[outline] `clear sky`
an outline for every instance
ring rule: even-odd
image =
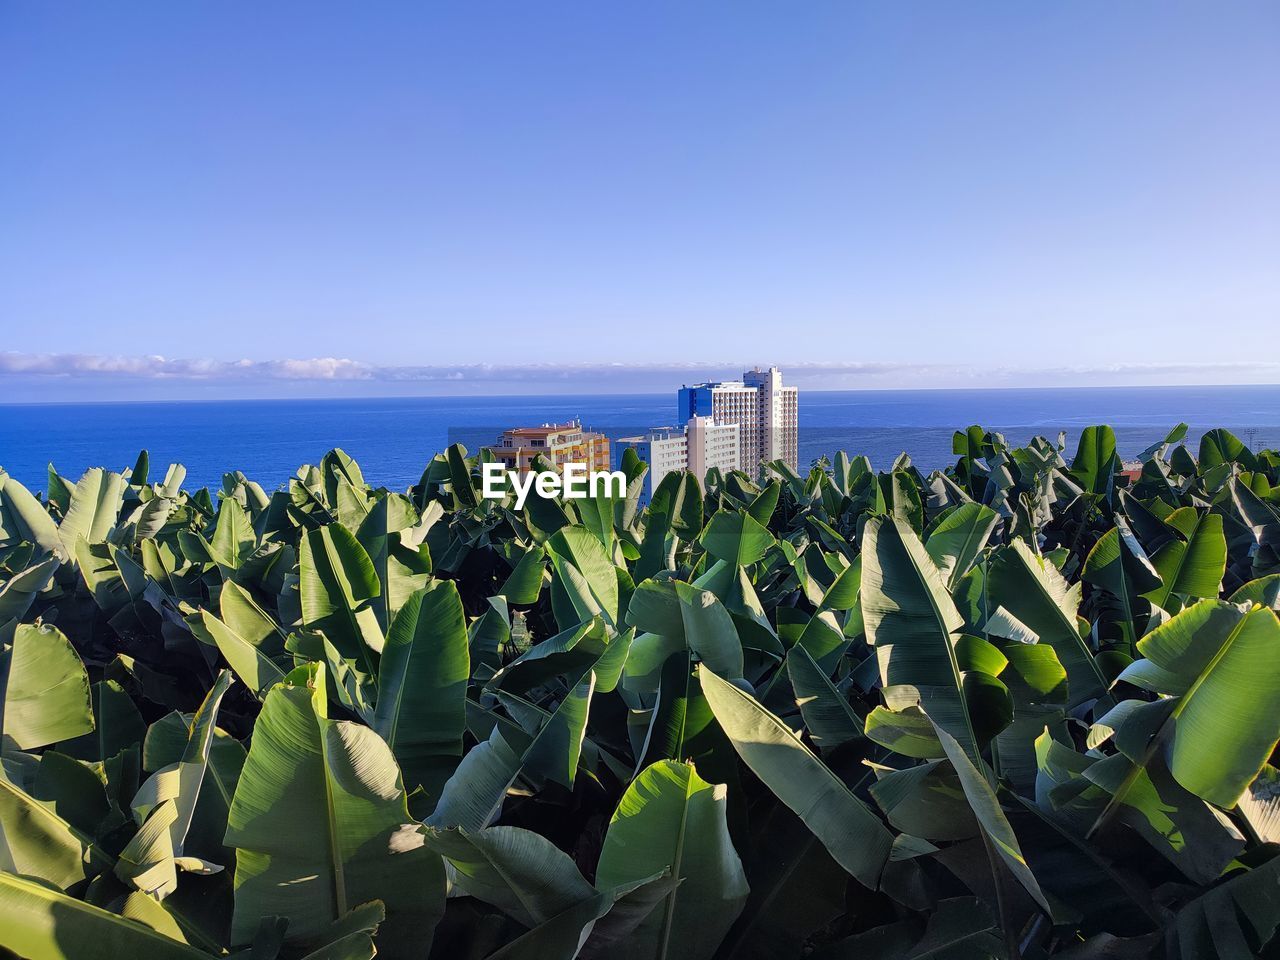
[[[486,391],[662,388],[701,370],[729,374],[747,363],[780,362],[810,387],[1280,381],[1273,335],[1280,317],[1280,3],[1066,2],[382,3],[0,2],[0,377],[31,398],[182,395],[189,385],[228,395]]]

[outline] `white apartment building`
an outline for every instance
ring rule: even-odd
[[[752,475],[761,461],[780,459],[798,470],[798,387],[782,385],[782,372],[775,366],[763,371],[757,367],[744,373],[740,381],[711,382],[682,387],[677,397],[680,418],[708,417],[717,425],[737,424],[741,468]]]
[[[737,424],[715,424],[711,418],[694,416],[682,428],[668,427],[652,429],[642,436],[619,438],[614,444],[620,458],[626,447],[632,447],[649,466],[644,499],[649,499],[668,472],[689,470],[701,481],[713,467],[725,472],[737,469],[740,456]]]

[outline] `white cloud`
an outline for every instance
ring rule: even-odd
[[[336,380],[371,379],[376,368],[368,364],[345,358],[322,358],[257,361],[248,359],[221,361],[206,358],[174,359],[158,355],[136,356],[105,356],[85,354],[31,354],[4,352],[0,354],[0,374],[58,377],[103,377],[141,379],[223,380],[227,379],[250,380]]]
[[[668,363],[581,362],[565,363],[422,365],[378,365],[348,358],[324,357],[265,360],[217,360],[206,358],[169,358],[161,355],[121,356],[0,352],[0,379],[21,377],[29,381],[61,378],[87,382],[194,382],[240,384],[279,382],[358,382],[408,385],[439,383],[458,386],[565,384],[608,390],[669,389],[676,384],[738,376],[742,363],[699,361]],[[1267,361],[1150,363],[1128,362],[1065,365],[1030,368],[996,364],[986,365],[824,361],[790,362],[774,359],[783,369],[788,382],[813,389],[949,387],[1080,386],[1109,384],[1264,383],[1280,381],[1280,362]]]

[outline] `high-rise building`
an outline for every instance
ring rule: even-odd
[[[629,446],[650,466],[646,481],[646,499],[650,498],[668,472],[688,470],[701,482],[712,467],[727,472],[738,468],[739,460],[738,428],[736,424],[715,424],[710,417],[692,417],[682,428],[666,427],[650,429],[645,435],[620,438],[616,441],[620,467],[622,453]]]
[[[506,430],[496,443],[486,448],[508,469],[525,473],[531,469],[535,457],[542,455],[554,468],[561,469],[566,463],[583,463],[589,471],[606,471],[610,469],[610,441],[606,435],[584,430],[577,419],[562,424],[546,423],[536,427],[521,427]]]
[[[751,474],[762,461],[780,459],[798,470],[798,388],[783,385],[781,372],[776,366],[763,370],[757,367],[744,373],[741,380],[712,382],[681,387],[678,396],[678,415],[683,420],[698,417],[710,417],[716,425],[735,424],[739,426],[740,467]]]

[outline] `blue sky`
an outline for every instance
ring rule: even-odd
[[[1280,6],[1272,2],[872,3],[99,4],[0,1],[0,379],[29,399],[102,397],[650,390],[760,362],[781,362],[805,387],[988,386],[1066,383],[1280,382],[1280,364],[1259,345],[1280,316]]]

